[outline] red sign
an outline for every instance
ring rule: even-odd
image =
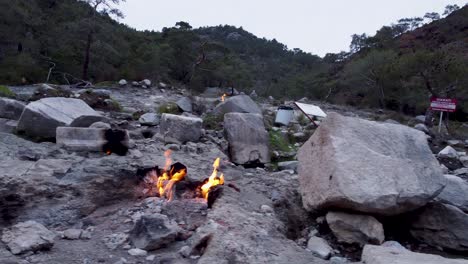
[[[451,112],[455,112],[457,100],[456,99],[444,98],[440,98],[432,97],[431,100],[430,109],[436,111]]]

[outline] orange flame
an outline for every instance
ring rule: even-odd
[[[224,102],[227,95],[228,94],[224,93],[221,98],[221,101]]]
[[[221,172],[220,176],[218,176],[218,171],[220,162],[220,158],[217,158],[214,163],[213,166],[214,168],[212,174],[209,178],[206,183],[201,186],[201,188],[202,194],[205,199],[208,199],[209,191],[214,187],[218,185],[223,185],[224,183],[224,176]]]
[[[173,167],[170,171],[168,171],[170,167],[172,162],[171,156],[171,151],[167,150],[164,154],[166,159],[165,164],[162,175],[158,177],[157,183],[157,187],[159,192],[160,197],[166,197],[169,201],[173,200],[174,193],[173,189],[175,184],[179,181],[183,180],[186,174],[186,170],[185,169],[175,172]]]

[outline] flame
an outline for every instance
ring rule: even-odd
[[[175,184],[179,181],[183,180],[186,174],[186,170],[185,169],[178,171],[174,171],[175,169],[174,167],[170,168],[172,161],[170,156],[172,151],[168,150],[164,153],[165,159],[165,165],[163,169],[163,174],[158,177],[157,183],[157,187],[160,197],[166,197],[169,201],[173,200],[174,193],[173,189]]]
[[[109,150],[107,150],[106,153],[107,155],[111,155],[113,153]]]
[[[212,174],[209,178],[206,183],[201,186],[201,190],[202,192],[203,198],[208,199],[209,191],[214,187],[218,185],[223,185],[224,183],[224,175],[221,173],[219,177],[218,174],[219,166],[220,162],[220,158],[217,158],[214,163],[213,166],[213,170]]]
[[[224,102],[227,95],[228,94],[224,93],[221,98],[221,101]]]

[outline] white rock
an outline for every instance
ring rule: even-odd
[[[429,133],[429,129],[423,124],[416,124],[414,127],[414,128],[423,132],[427,134]]]
[[[63,234],[65,239],[73,240],[77,240],[81,238],[80,237],[82,233],[83,230],[79,229],[68,229],[63,232]]]
[[[68,98],[46,98],[33,102],[27,105],[19,121],[17,130],[33,137],[46,138],[46,139],[55,138],[56,134],[56,128],[60,126],[66,126],[71,124],[76,119],[82,116],[95,116],[100,117],[100,115],[90,107],[83,100]]]
[[[160,118],[158,114],[152,113],[146,113],[140,116],[142,117],[139,118],[139,122],[141,125],[154,126],[158,125],[160,122]]]
[[[261,205],[260,210],[264,213],[273,213],[273,210],[270,206],[266,205]]]
[[[354,214],[339,212],[328,212],[326,216],[327,223],[338,241],[343,243],[364,245],[368,243],[375,244],[381,244],[384,240],[384,232],[382,224],[373,217],[371,216]]]
[[[150,261],[154,261],[156,257],[156,255],[150,255],[146,257],[146,260],[152,262]]]
[[[444,175],[447,181],[447,183],[445,187],[442,191],[436,198],[436,200],[446,204],[450,204],[457,207],[463,211],[468,212],[468,182],[459,177],[452,175]]]
[[[351,117],[345,117],[335,113],[329,113],[328,116],[311,137],[300,149],[297,155],[299,163],[298,169],[301,195],[304,206],[307,210],[312,210],[332,208],[339,208],[375,214],[390,215],[395,215],[413,210],[425,205],[441,191],[445,184],[442,171],[438,162],[429,147],[424,133],[402,125],[375,122]]]
[[[319,237],[314,236],[309,239],[309,240],[307,244],[307,249],[312,252],[316,256],[326,260],[327,259],[329,259],[331,255],[333,250],[329,245],[324,239]]]
[[[123,86],[127,85],[127,81],[125,79],[121,79],[119,82],[120,87],[121,86]]]
[[[133,256],[145,256],[147,255],[147,251],[137,248],[134,248],[129,250],[128,249],[128,253]]]
[[[423,123],[425,123],[425,116],[423,115],[419,115],[415,117],[416,121]]]
[[[139,83],[145,86],[150,87],[151,85],[151,81],[149,79],[145,79],[143,80]]]
[[[458,156],[458,154],[456,150],[450,146],[447,146],[438,153],[439,158],[440,157],[457,158]]]
[[[51,248],[54,244],[55,234],[42,225],[34,221],[27,221],[15,225],[10,228],[3,229],[2,242],[5,243],[9,250],[14,254],[21,254],[29,251],[46,250]]]
[[[363,250],[362,257],[361,259],[363,263],[374,264],[467,264],[468,262],[467,260],[457,259],[448,259],[437,255],[418,253],[413,252],[406,250],[397,249],[389,247],[376,246],[370,245],[366,245]]]

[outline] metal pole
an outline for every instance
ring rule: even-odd
[[[442,122],[443,113],[441,110],[440,114],[439,125],[438,132],[440,133],[441,132],[441,128]]]

